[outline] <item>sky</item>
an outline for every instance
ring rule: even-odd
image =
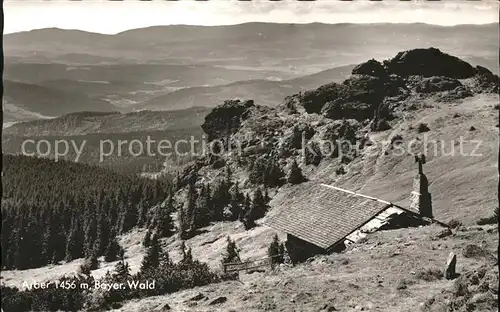
[[[160,25],[184,24],[191,25],[226,25],[253,22],[306,23],[316,22],[329,23],[413,23],[417,22],[449,26],[460,24],[499,23],[499,3],[494,0],[473,1],[451,0],[437,2],[419,1],[403,2],[392,0],[373,2],[363,0],[348,2],[333,0],[319,0],[312,2],[300,2],[293,0],[274,2],[267,0],[254,0],[250,2],[242,2],[234,0],[212,0],[204,2],[189,0],[172,1],[156,0],[145,2],[134,0],[117,1],[99,0],[67,1],[61,0],[4,0],[4,34],[50,27],[81,30],[109,34],[113,34],[130,29]]]

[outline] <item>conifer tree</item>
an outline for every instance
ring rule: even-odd
[[[236,183],[232,189],[231,192],[230,206],[231,216],[231,220],[236,220],[240,217],[244,203],[244,195],[240,192],[238,184]]]
[[[131,276],[130,271],[130,267],[128,263],[122,260],[120,260],[115,266],[113,274],[112,273],[113,280],[121,282],[127,281]]]
[[[114,238],[109,241],[108,245],[105,250],[104,256],[106,262],[110,262],[114,261],[123,255],[123,250],[116,239],[117,238]]]
[[[188,229],[189,224],[185,213],[185,210],[181,205],[178,209],[178,232],[180,239],[185,239],[189,238],[189,227]]]
[[[228,235],[227,240],[226,252],[222,260],[222,263],[228,263],[241,262],[241,261],[235,242],[231,240],[229,236]]]
[[[146,225],[147,219],[147,209],[145,204],[143,200],[141,200],[138,205],[138,209],[137,207],[138,213],[137,226],[139,227],[143,227]]]
[[[142,261],[140,271],[141,273],[145,273],[151,270],[155,270],[159,266],[162,252],[161,247],[159,243],[157,235],[153,235],[150,245]]]
[[[89,217],[86,228],[85,233],[84,254],[86,258],[90,258],[94,251],[95,245],[96,247],[97,229],[97,223],[96,216],[93,212]],[[99,245],[98,248],[100,247]]]
[[[280,243],[277,235],[275,234],[271,243],[268,248],[268,255],[271,259],[271,263],[274,264],[278,264],[283,262],[284,245]]]
[[[72,225],[71,231],[66,243],[66,260],[69,261],[79,258],[83,257],[84,253],[83,246],[83,239],[81,231],[79,226],[79,222],[74,217]]]
[[[254,184],[260,184],[264,183],[264,176],[266,168],[266,167],[262,158],[258,158],[253,162],[250,163],[251,165],[249,169],[249,181]]]
[[[151,230],[148,229],[143,239],[142,244],[144,247],[148,248],[150,246],[151,240]]]
[[[158,206],[156,210],[155,221],[156,219],[156,233],[161,237],[168,237],[172,235],[173,229],[173,222],[170,214],[171,214],[172,209],[170,205],[166,207],[164,207]]]
[[[242,221],[243,222],[246,215],[250,210],[252,205],[252,203],[249,194],[246,194],[245,197],[243,207],[239,217],[240,221]]]
[[[299,184],[305,181],[306,180],[302,172],[302,171],[295,160],[293,160],[287,180],[290,184]]]
[[[198,228],[203,227],[209,225],[211,220],[210,216],[212,207],[212,201],[209,184],[204,184],[201,189],[200,194],[197,199],[195,211],[194,222],[195,226],[193,227]]]
[[[127,198],[123,204],[123,210],[122,214],[120,218],[120,233],[125,233],[132,229],[137,223],[137,212],[135,207],[134,207],[130,198]]]
[[[258,187],[254,193],[254,195],[250,209],[246,213],[243,222],[246,230],[253,228],[255,225],[255,220],[263,217],[267,211],[267,204],[261,190]]]
[[[183,240],[180,247],[182,256],[181,264],[192,264],[193,262],[192,252],[190,247],[186,247],[185,243]]]
[[[273,158],[272,158],[268,160],[267,165],[263,174],[264,176],[264,185],[273,187],[275,186],[279,186],[283,184],[285,176],[284,172],[277,161]]]
[[[312,164],[316,166],[321,162],[322,156],[321,151],[318,144],[315,142],[311,142],[309,146],[305,146],[303,154],[304,154],[304,161],[306,165]]]

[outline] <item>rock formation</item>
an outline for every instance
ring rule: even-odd
[[[211,141],[217,139],[222,139],[227,137],[236,132],[239,128],[243,120],[249,117],[249,108],[254,107],[254,102],[251,100],[244,101],[236,100],[228,100],[221,105],[214,108],[205,118],[205,122],[202,124],[202,128],[208,136],[208,140]]]
[[[385,67],[387,68],[388,72],[396,74],[403,77],[414,75],[419,75],[424,77],[443,76],[451,78],[460,79],[470,78],[474,76],[476,72],[474,68],[468,63],[456,57],[446,54],[435,48],[430,48],[426,49],[415,49],[398,53],[394,58],[384,62]]]
[[[444,277],[449,280],[455,278],[456,276],[456,265],[457,259],[456,255],[452,252],[450,252],[450,253],[447,260],[444,272]]]

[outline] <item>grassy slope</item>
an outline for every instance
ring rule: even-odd
[[[452,288],[453,282],[444,279],[428,282],[417,277],[417,273],[428,268],[441,270],[444,266],[449,252],[454,251],[458,256],[457,272],[471,271],[483,265],[493,266],[491,262],[485,259],[464,258],[461,252],[467,244],[486,241],[482,246],[493,252],[498,242],[498,228],[492,227],[481,231],[476,228],[464,232],[458,231],[451,237],[438,240],[431,239],[435,232],[441,229],[437,226],[380,232],[370,236],[368,240],[343,253],[317,257],[311,262],[291,268],[280,268],[271,272],[247,274],[240,274],[240,281],[226,282],[179,292],[174,294],[131,301],[118,311],[124,312],[147,311],[158,311],[167,302],[174,311],[318,311],[328,304],[334,306],[340,311],[377,311],[392,312],[418,311],[424,302],[443,291]],[[194,303],[188,299],[201,292],[210,300],[219,296],[226,296],[229,300],[221,306],[211,306],[204,300]],[[406,280],[409,285],[407,289],[398,290],[397,285],[402,280]]]
[[[430,182],[429,188],[433,198],[434,214],[439,220],[449,221],[452,217],[469,224],[486,215],[497,205],[498,161],[498,111],[492,107],[498,103],[498,97],[490,96],[476,96],[458,104],[440,103],[430,100],[428,104],[434,106],[424,110],[386,133],[373,137],[377,141],[386,140],[392,135],[401,134],[406,141],[419,137],[424,141],[424,134],[428,137],[427,142],[434,140],[444,143],[446,153],[452,151],[452,143],[457,153],[453,156],[444,156],[440,147],[435,158],[430,144],[424,171]],[[359,190],[365,194],[408,205],[408,196],[417,167],[412,156],[396,156],[375,150],[363,157],[362,161],[351,168],[352,173],[337,182],[344,187]],[[477,144],[472,141],[482,141],[476,153],[482,156],[460,156],[458,143],[461,136],[464,141],[464,154],[471,155]],[[413,129],[408,129],[409,125],[415,127],[420,122],[429,124],[430,131],[420,135]],[[326,169],[316,177],[326,180],[330,173]],[[477,131],[468,131],[472,125]],[[461,116],[454,118],[455,113]]]

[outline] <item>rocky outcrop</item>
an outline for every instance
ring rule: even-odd
[[[382,101],[385,95],[384,81],[380,78],[366,75],[357,75],[346,80],[336,88],[335,96],[323,96],[328,99],[321,107],[321,114],[327,118],[336,119],[350,119],[363,120],[373,118],[377,108]]]
[[[216,305],[221,304],[227,301],[227,297],[221,296],[219,297],[218,297],[212,300],[209,304],[210,305]]]
[[[477,93],[484,93],[482,92],[491,93],[499,93],[500,89],[500,77],[494,74],[488,69],[481,66],[476,66],[475,70],[476,74],[474,78],[475,81],[474,88]]]
[[[353,68],[352,73],[353,74],[362,75],[366,75],[378,77],[383,77],[387,76],[387,72],[383,65],[379,62],[373,59],[370,60],[364,63],[360,64]]]
[[[447,91],[455,89],[463,85],[456,79],[441,76],[439,77],[434,77],[426,78],[422,79],[420,83],[418,83],[416,87],[416,91],[422,93],[430,93]]]
[[[434,48],[429,48],[427,49],[414,49],[398,53],[395,57],[387,61],[384,61],[384,65],[388,72],[404,77],[415,75],[427,77],[439,76],[443,76],[451,78],[460,79],[470,78],[474,76],[476,71],[470,64],[458,58],[442,52],[438,49]]]
[[[205,121],[201,126],[203,130],[207,135],[209,141],[217,139],[224,139],[238,131],[242,122],[249,117],[249,109],[255,106],[252,100],[243,101],[237,100],[228,100],[221,105],[216,107],[205,117]]]

